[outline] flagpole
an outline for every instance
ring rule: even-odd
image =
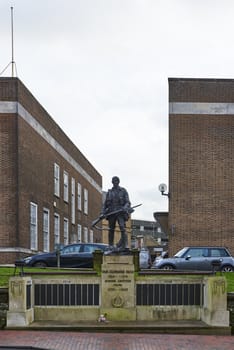
[[[12,59],[11,63],[12,67],[12,77],[14,77],[14,40],[13,25],[13,7],[11,7],[11,31],[12,47]]]

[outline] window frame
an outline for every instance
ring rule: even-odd
[[[54,247],[55,249],[56,245],[60,244],[60,215],[58,213],[54,213]],[[57,219],[57,223],[56,221]],[[57,228],[57,232],[56,230]]]
[[[64,241],[64,245],[68,245],[69,243],[69,222],[68,218],[64,217],[63,224],[64,224],[63,235]]]
[[[88,215],[88,191],[85,187],[84,190],[84,214]]]
[[[72,176],[71,181],[71,223],[74,224],[75,224],[75,180]]]
[[[56,163],[54,163],[54,195],[58,197],[60,197],[60,166]]]
[[[89,243],[88,236],[88,228],[86,227],[83,228],[84,240],[83,238],[84,243]]]
[[[82,185],[79,183],[77,183],[77,209],[81,211],[82,211]]]
[[[37,251],[38,249],[38,206],[36,203],[32,202],[30,202],[30,249],[33,250]],[[35,215],[31,215],[34,214],[32,211],[33,207],[35,210]]]
[[[67,171],[64,171],[63,174],[63,197],[64,201],[68,203],[69,201],[69,175]]]
[[[82,226],[83,225],[79,224],[77,226],[77,239],[78,243],[82,242]]]
[[[50,210],[46,208],[43,208],[43,251],[45,252],[49,252],[50,250]],[[48,219],[47,220],[47,225],[45,225],[45,214],[46,214]]]
[[[92,243],[93,243],[93,241],[94,233],[92,229],[90,229],[89,232],[89,242]]]

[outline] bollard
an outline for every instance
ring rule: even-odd
[[[213,270],[214,275],[216,273],[214,272],[220,271],[221,261],[220,259],[216,260],[213,260],[211,264],[212,264]]]
[[[20,269],[20,274],[19,272],[20,277],[23,277],[24,275],[24,269],[23,269],[25,265],[25,262],[22,260],[19,260],[15,261],[15,263],[14,276],[15,276],[17,268],[18,266]]]
[[[60,257],[61,253],[60,248],[57,248],[56,251],[57,265],[58,270],[60,267]]]

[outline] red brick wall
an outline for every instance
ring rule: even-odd
[[[0,263],[10,263],[28,253],[22,253],[22,249],[30,249],[30,233],[29,216],[30,200],[38,205],[38,249],[43,250],[42,223],[43,207],[50,209],[50,246],[53,250],[54,242],[54,224],[53,217],[55,212],[60,215],[60,230],[61,244],[63,240],[63,217],[69,218],[69,233],[77,232],[77,223],[90,229],[91,223],[99,214],[102,201],[102,194],[91,185],[87,179],[83,176],[30,126],[21,116],[0,114],[0,152],[1,158],[0,181],[1,194],[0,198],[1,210],[4,215],[0,219],[0,246],[13,248],[17,252],[0,254]],[[69,139],[55,122],[18,79],[0,78],[0,101],[18,101],[52,136],[66,151],[91,177],[102,188],[102,177]],[[87,215],[77,210],[77,185],[78,181],[82,185],[82,189],[87,188],[89,196],[89,210]],[[75,178],[76,188],[76,225],[71,224],[71,177]],[[60,166],[60,198],[54,197],[54,162]],[[63,199],[63,170],[69,173],[69,204],[65,203]],[[101,231],[94,231],[94,241],[101,241]]]
[[[13,115],[1,115],[0,124],[0,219],[0,247],[7,247],[11,245],[17,246],[18,242],[18,238],[16,234],[17,230],[17,182],[17,146],[16,142],[17,138],[17,118]]]
[[[187,245],[219,245],[228,247],[234,256],[234,115],[180,115],[170,114],[169,119],[169,183],[170,197],[169,204],[170,254],[174,254],[178,250]],[[234,80],[227,80],[171,79],[169,83],[169,102],[223,102],[234,103]]]
[[[78,162],[81,167],[85,169],[94,180],[100,184],[102,184],[102,178],[101,176],[88,160],[71,141],[66,135],[60,127],[55,122],[52,118],[46,111],[37,101],[26,87],[18,80],[17,82],[18,86],[18,99],[25,109],[29,111],[48,132],[59,142],[74,159]],[[76,125],[73,126],[78,130],[79,126],[78,120]],[[75,109],[73,113],[76,113]]]

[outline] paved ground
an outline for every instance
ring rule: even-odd
[[[234,336],[193,335],[150,334],[134,334],[110,333],[64,332],[49,331],[5,330],[0,330],[0,349],[32,349],[69,350],[209,350],[234,350]]]

